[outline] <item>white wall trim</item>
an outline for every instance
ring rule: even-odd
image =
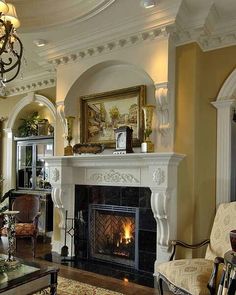
[[[236,104],[235,94],[236,92],[236,70],[234,70],[227,79],[221,89],[217,97],[216,101],[212,103],[217,110],[217,162],[216,185],[216,205],[218,206],[220,203],[229,202],[233,199],[231,195],[231,147],[232,125],[232,112],[233,108]]]
[[[232,73],[229,76],[225,82],[220,90],[220,91],[217,97],[217,101],[223,101],[231,99],[236,99],[236,85],[235,87],[236,79],[236,69],[234,69]]]

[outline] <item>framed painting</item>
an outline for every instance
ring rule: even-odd
[[[89,95],[81,97],[80,102],[81,100],[81,143],[101,143],[108,147],[115,147],[115,134],[114,130],[119,127],[125,125],[131,127],[133,130],[133,146],[139,146],[143,140],[143,118],[142,107],[146,102],[146,87],[143,85],[136,86],[112,91]]]

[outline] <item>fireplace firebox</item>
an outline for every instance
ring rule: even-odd
[[[98,204],[91,204],[89,207],[89,225],[90,257],[96,259],[125,265],[133,268],[138,269],[138,235],[139,213],[139,208]]]
[[[118,267],[124,266],[134,270],[143,271],[153,273],[156,254],[156,222],[151,207],[151,190],[146,187],[105,186],[93,185],[75,185],[75,217],[76,221],[75,250],[75,255],[78,260],[95,261],[105,263],[109,263]]]

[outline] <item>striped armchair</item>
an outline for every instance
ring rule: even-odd
[[[204,295],[215,294],[218,285],[221,277],[223,266],[223,257],[226,252],[231,249],[229,236],[229,232],[233,229],[236,229],[236,202],[230,202],[232,203],[221,204],[217,210],[209,240],[206,240],[197,245],[189,245],[180,241],[172,241],[173,249],[173,253],[171,257],[171,261],[157,265],[155,271],[155,273],[161,294],[163,294],[162,281],[166,282],[170,290],[175,294],[181,294]],[[180,246],[193,249],[197,248],[206,244],[209,243],[204,258],[183,259],[177,260],[172,260],[175,254],[176,246]]]

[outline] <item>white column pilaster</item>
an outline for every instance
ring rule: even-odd
[[[230,100],[218,100],[212,103],[217,109],[217,164],[216,187],[216,203],[217,207],[220,203],[230,202],[231,198],[231,131],[232,117],[231,115],[232,111],[232,107],[236,100],[228,99]]]

